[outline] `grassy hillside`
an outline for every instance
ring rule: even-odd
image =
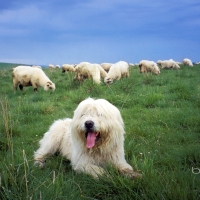
[[[73,81],[73,73],[62,74],[60,69],[44,69],[45,72],[56,85],[55,93],[46,92],[41,88],[35,94],[32,87],[27,87],[23,93],[18,90],[14,95],[12,83],[11,70],[0,69],[1,86],[0,92],[0,199],[53,199],[168,199],[200,199],[200,150],[199,146],[200,138],[200,64],[193,67],[182,66],[180,70],[162,70],[160,76],[140,74],[137,67],[131,67],[130,79],[123,79],[108,86],[104,84],[94,85],[91,80],[87,80],[83,83]],[[125,177],[121,177],[116,170],[109,168],[112,179],[103,176],[100,180],[95,180],[91,177],[84,174],[77,174],[71,169],[70,162],[58,155],[48,159],[45,167],[42,171],[33,165],[33,153],[38,147],[38,143],[54,120],[73,116],[73,113],[79,102],[90,96],[96,98],[105,98],[120,109],[123,118],[126,132],[124,145],[127,162],[132,165],[134,169],[142,172],[143,176],[141,180],[130,180]]]
[[[0,62],[0,69],[4,70],[2,69],[9,70],[17,66],[22,65],[26,65],[30,66],[27,64],[23,64],[9,63]],[[47,66],[46,65],[42,65],[43,68],[47,68]]]
[[[21,64],[7,63],[0,62],[0,69],[4,69],[8,70],[13,68]]]

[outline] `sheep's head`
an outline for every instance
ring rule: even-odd
[[[54,91],[56,89],[55,84],[51,82],[47,82],[44,88],[44,90],[47,90],[45,91],[50,90]]]
[[[113,79],[108,77],[105,77],[104,82],[105,83],[109,84],[113,83]]]
[[[142,73],[146,72],[145,67],[144,68],[143,64],[139,64],[138,66],[140,71],[140,73]]]
[[[157,76],[158,75],[160,74],[160,70],[159,69],[155,69],[154,72]]]

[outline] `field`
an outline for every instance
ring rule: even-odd
[[[200,199],[200,64],[193,67],[181,66],[181,70],[162,70],[160,75],[140,74],[137,67],[130,67],[130,78],[114,82],[112,85],[94,85],[91,80],[87,80],[83,83],[73,81],[74,73],[61,74],[61,69],[43,69],[49,78],[56,84],[55,92],[47,92],[40,88],[35,94],[32,87],[26,87],[23,93],[19,90],[14,94],[12,83],[11,68],[14,66],[1,63],[0,68],[0,172],[0,200],[17,199],[43,200],[80,199],[132,199],[156,199],[176,200]],[[125,153],[127,162],[132,165],[135,170],[141,171],[144,177],[140,180],[131,180],[126,177],[122,177],[115,169],[108,167],[109,172],[113,178],[101,177],[98,181],[85,174],[78,174],[73,171],[68,160],[58,155],[53,156],[47,160],[44,170],[33,166],[33,153],[38,147],[38,143],[54,120],[67,117],[72,118],[73,112],[79,103],[87,97],[104,98],[116,106],[121,112],[125,125]]]

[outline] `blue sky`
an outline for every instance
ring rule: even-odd
[[[73,63],[78,63],[84,61],[95,63],[110,62],[115,62],[122,60],[133,63],[136,63],[143,59],[152,60],[156,61],[160,59],[173,59],[177,61],[181,61],[185,58],[190,58],[193,62],[200,61],[200,0],[170,0],[166,1],[148,0],[50,0],[36,0],[32,1],[22,0],[0,0],[0,62],[6,62],[45,65],[50,63],[54,64]]]

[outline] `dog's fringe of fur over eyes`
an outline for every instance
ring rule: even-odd
[[[34,155],[35,164],[44,167],[45,161],[49,156],[59,152],[65,157],[71,161],[72,166],[75,171],[89,174],[96,178],[100,175],[106,173],[104,169],[107,164],[110,164],[118,170],[123,175],[127,174],[130,178],[141,177],[141,174],[134,172],[132,167],[126,162],[124,152],[124,124],[119,110],[105,99],[97,99],[87,98],[86,100],[82,101],[74,112],[73,118],[60,119],[54,122],[44,136],[39,142],[40,146]]]

